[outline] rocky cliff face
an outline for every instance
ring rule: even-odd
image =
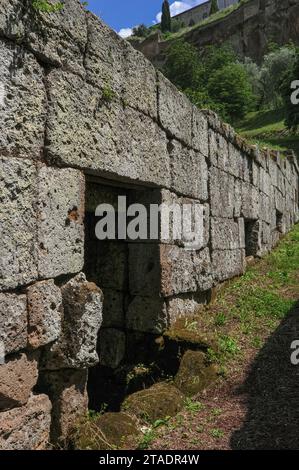
[[[298,45],[299,43],[299,0],[250,0],[230,14],[223,18],[200,28],[194,29],[184,35],[183,38],[199,48],[209,45],[219,45],[227,42],[231,44],[236,52],[241,58],[247,56],[260,63],[267,50],[268,43],[274,42],[281,46],[291,41]],[[151,60],[156,63],[163,62],[163,54],[169,46],[170,42],[166,41],[161,41],[157,37],[153,37],[152,42],[149,37],[143,44],[135,46],[140,50]]]
[[[52,15],[36,13],[28,0],[1,0],[0,19],[0,285],[0,348],[2,352],[0,370],[0,449],[45,449],[50,441],[63,443],[79,416],[87,410],[87,370],[98,362],[112,370],[125,362],[134,335],[161,335],[178,316],[193,312],[201,302],[200,298],[218,283],[244,272],[247,254],[262,255],[270,250],[298,219],[298,167],[293,155],[282,157],[277,153],[250,147],[212,113],[198,110],[140,54],[93,15],[86,12],[77,0],[65,0],[63,10]],[[98,258],[89,254],[94,235],[88,224],[97,190],[91,186],[102,184],[110,187],[109,195],[127,190],[136,202],[176,201],[179,205],[187,201],[201,205],[204,215],[202,244],[195,251],[186,250],[181,242],[158,239],[149,245],[138,240],[130,245],[97,246]],[[96,284],[90,281],[88,264],[96,262]],[[96,343],[100,326],[99,349]]]

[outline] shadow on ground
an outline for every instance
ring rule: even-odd
[[[291,364],[291,343],[295,340],[299,340],[299,304],[288,314],[277,329],[271,336],[256,358],[245,382],[237,392],[246,395],[247,413],[243,426],[232,435],[231,442],[231,449],[299,449],[299,365],[295,366]]]

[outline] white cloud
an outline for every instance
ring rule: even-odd
[[[206,0],[185,0],[183,1],[176,1],[171,4],[170,5],[170,12],[172,17],[177,15],[204,2]],[[162,12],[160,12],[156,15],[156,19],[155,23],[159,23],[161,22]]]
[[[133,29],[131,28],[123,28],[118,32],[119,36],[120,36],[125,39],[126,38],[127,38],[133,34]]]

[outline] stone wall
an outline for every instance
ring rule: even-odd
[[[0,449],[46,449],[51,443],[63,442],[80,413],[84,413],[87,406],[86,382],[88,369],[99,361],[96,344],[105,305],[102,288],[86,279],[85,260],[85,203],[91,179],[128,188],[139,202],[168,200],[200,202],[205,209],[204,240],[198,251],[187,251],[181,244],[158,242],[150,246],[137,242],[128,258],[128,290],[130,302],[126,304],[123,323],[103,324],[100,334],[101,362],[111,360],[120,337],[128,339],[134,332],[161,334],[180,315],[193,312],[202,301],[202,295],[220,282],[243,273],[246,266],[246,253],[261,256],[269,251],[298,219],[298,167],[294,155],[284,155],[248,146],[230,127],[221,123],[215,114],[197,109],[137,51],[93,15],[85,11],[77,0],[66,0],[62,12],[50,15],[34,12],[29,1],[1,0],[0,19],[0,300],[0,340],[5,350],[5,361],[0,367]],[[103,263],[102,270],[113,279],[119,271]]]
[[[209,17],[211,8],[211,1],[206,1],[177,15],[173,17],[185,24],[185,26],[193,25]],[[232,5],[238,3],[238,0],[218,0],[218,7],[220,11]]]

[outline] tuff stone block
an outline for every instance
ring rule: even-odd
[[[211,217],[211,233],[212,245],[213,249],[228,250],[233,250],[241,248],[244,248],[244,242],[242,239],[242,229],[241,220],[243,223],[243,219],[237,219],[239,220],[231,219],[217,218]],[[244,233],[244,226],[243,231]]]
[[[6,294],[0,293],[0,340],[4,345],[4,351],[6,355],[26,348],[27,344],[27,302],[26,295],[10,294]]]
[[[28,340],[30,347],[36,349],[46,345],[58,339],[61,333],[62,312],[62,298],[60,289],[55,284],[53,280],[48,280],[35,283],[27,288],[28,312]]]
[[[181,295],[167,299],[167,309],[169,321],[169,326],[175,323],[178,318],[181,317],[193,316],[195,313],[199,312],[202,307],[208,302],[208,297],[206,293],[198,292],[198,293],[181,294]]]
[[[210,260],[210,254],[208,248],[198,251],[190,251],[176,246],[168,245],[161,245],[160,251],[161,273],[161,293],[166,297],[172,296],[176,294],[191,292],[204,291],[211,288],[213,284]]]
[[[199,110],[196,106],[192,106],[192,148],[199,152],[206,157],[209,157],[209,146],[208,127],[208,123],[207,118],[204,113]]]
[[[84,194],[85,186],[84,177],[80,171],[72,169],[57,169],[45,167],[40,167],[38,174],[38,195],[39,199],[38,210],[38,229],[39,259],[38,268],[40,277],[45,278],[56,277],[63,274],[79,272],[83,268],[84,260]]]
[[[251,184],[243,181],[242,188],[242,208],[241,213],[244,218],[251,219],[258,219],[259,215],[259,193],[258,189]]]
[[[210,193],[211,215],[215,217],[221,217],[232,218],[234,214],[235,205],[238,203],[235,197],[234,191],[235,183],[235,178],[219,169],[212,166],[210,169],[210,180],[209,187]]]
[[[238,250],[224,250],[214,250],[212,253],[212,268],[214,277],[216,281],[221,282],[230,278],[243,274],[245,269],[245,254],[243,248]]]
[[[103,289],[104,295],[103,313],[103,317],[102,328],[124,328],[125,326],[124,297],[125,297],[123,292],[120,292],[114,289]]]
[[[35,208],[36,200],[36,169],[34,163],[28,160],[24,160],[6,157],[0,157],[0,236],[1,240],[0,251],[0,291],[11,289],[34,281],[37,277],[37,252],[36,233],[37,229]]]
[[[51,403],[47,395],[32,395],[26,405],[0,413],[0,450],[44,450],[49,449],[51,417]]]
[[[21,406],[26,404],[30,396],[31,391],[36,384],[38,375],[37,362],[36,357],[31,355],[21,354],[11,358],[4,364],[0,366],[0,410],[7,410],[12,408]]]
[[[208,198],[208,169],[205,157],[198,152],[196,152],[184,146],[179,142],[175,140],[171,140],[169,147],[170,151],[172,189],[176,192],[205,202]]]
[[[159,186],[170,187],[170,167],[166,135],[150,117],[122,103],[116,98],[107,101],[102,91],[86,83],[78,76],[59,70],[55,70],[47,76],[47,84],[50,102],[47,125],[47,136],[48,140],[47,153],[48,159],[52,162],[60,162],[67,165],[99,172],[104,176],[114,177],[146,183],[150,182]]]
[[[134,296],[128,306],[126,317],[126,325],[127,329],[142,332],[156,334],[162,334],[168,326],[166,305],[163,299],[158,297],[150,297]]]
[[[65,370],[46,372],[41,375],[40,386],[50,397],[52,404],[51,443],[63,446],[67,445],[68,441],[72,433],[80,418],[86,415],[88,407],[87,384],[88,371],[84,370]]]
[[[101,290],[93,283],[87,282],[84,274],[80,273],[61,287],[64,313],[62,325],[62,333],[58,341],[47,349],[42,358],[42,369],[55,370],[64,368],[77,369],[87,368],[95,365],[98,361],[98,356],[96,351],[97,335],[102,322],[102,316],[103,296]]]
[[[158,113],[159,119],[164,129],[172,136],[190,146],[192,145],[192,106],[191,104],[183,93],[179,92],[175,86],[158,71]]]
[[[49,15],[49,13],[35,10],[33,15],[33,7],[29,5],[24,15],[25,37],[25,41],[27,45],[42,62],[73,71],[83,76],[85,75],[84,64],[84,53],[87,42],[87,28],[84,8],[80,4],[79,0],[64,0],[63,5],[63,9]]]
[[[23,157],[38,160],[43,152],[45,123],[46,117],[46,93],[43,81],[44,77],[43,70],[33,55],[24,50],[21,46],[16,46],[6,41],[0,39],[0,54],[1,58],[0,69],[0,155],[8,156]],[[16,25],[11,26],[13,22],[11,19],[10,26],[13,30]],[[0,23],[3,16],[1,10],[1,16]]]

